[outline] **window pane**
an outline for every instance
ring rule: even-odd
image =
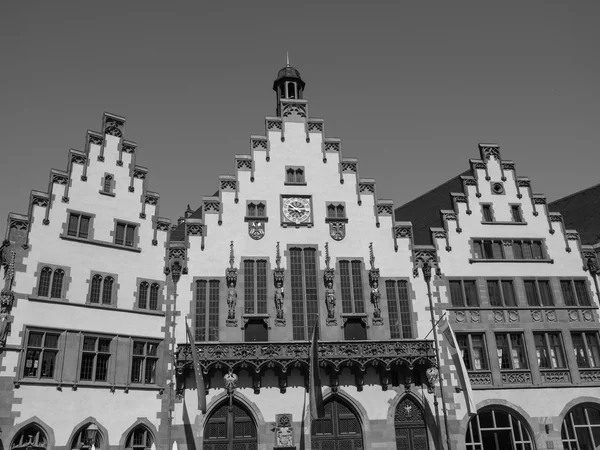
[[[482,205],[483,216],[483,220],[487,222],[492,222],[493,220],[492,214],[491,207],[490,205]]]
[[[267,261],[263,260],[256,261],[257,276],[256,280],[257,288],[256,294],[257,300],[257,312],[260,314],[267,314]]]
[[[511,210],[512,218],[514,222],[522,222],[521,212],[520,211],[520,207],[518,206],[511,206]]]
[[[341,296],[342,304],[342,313],[353,313],[352,304],[351,290],[350,271],[350,265],[349,261],[340,261],[339,265],[340,269]]]
[[[152,310],[158,310],[158,295],[160,287],[157,283],[153,283],[151,287],[150,294],[149,309]]]
[[[195,341],[206,341],[206,310],[207,280],[196,280],[196,286],[195,331]]]
[[[60,269],[55,269],[52,284],[51,298],[62,298],[62,290],[64,275],[64,271]]]
[[[600,346],[598,342],[598,338],[597,334],[592,332],[586,333],[586,338],[588,349],[588,356],[589,362],[591,367],[600,367]]]
[[[524,282],[525,290],[526,295],[529,307],[530,306],[538,306],[540,305],[537,292],[536,286],[534,281],[529,280]]]
[[[133,354],[136,355],[145,355],[145,343],[140,341],[134,341],[133,346]]]
[[[247,215],[250,217],[255,217],[256,215],[256,205],[253,203],[249,203],[247,206]]]
[[[106,175],[104,181],[104,192],[109,193],[111,192],[111,185],[112,177],[108,175]]]
[[[337,205],[336,209],[337,213],[337,218],[345,218],[345,213],[344,206],[342,205]]]
[[[39,359],[41,354],[41,350],[37,349],[33,350],[28,349],[27,351],[25,364],[24,375],[26,377],[37,377],[37,372],[39,365]]]
[[[491,306],[502,306],[502,300],[500,295],[500,291],[498,281],[494,280],[495,281],[488,281],[487,283],[489,299]]]
[[[449,281],[450,289],[450,294],[451,298],[452,306],[456,307],[460,307],[464,306],[464,302],[462,288],[460,281]]]
[[[482,247],[480,242],[474,241],[473,243],[473,247],[475,258],[476,259],[483,259],[483,252]]]
[[[77,235],[79,216],[75,214],[70,214],[69,217],[68,231],[67,232],[68,236],[77,236]]]
[[[571,281],[567,280],[563,280],[559,283],[561,284],[561,289],[564,301],[566,306],[576,306],[576,300]]]
[[[56,349],[58,348],[58,341],[59,335],[50,334],[46,334],[44,342],[44,346],[45,348]]]
[[[140,285],[138,296],[138,307],[144,310],[147,306],[148,286],[148,283],[143,281]]]
[[[108,365],[110,355],[101,354],[97,356],[96,372],[95,377],[95,381],[107,381]]]
[[[156,364],[156,360],[151,358],[147,358],[146,360],[145,375],[144,382],[147,383],[155,383]]]
[[[90,293],[90,303],[99,303],[100,299],[100,295],[102,278],[100,275],[94,275],[92,279],[92,281]]]
[[[388,305],[388,320],[390,329],[391,339],[400,339],[401,337],[400,325],[398,308],[396,296],[396,281],[387,280],[385,283],[386,287],[386,294]]]
[[[302,340],[306,339],[305,329],[303,276],[302,257],[302,250],[299,248],[292,248],[290,251],[290,269],[292,313],[293,337],[294,340]],[[342,296],[343,294],[343,287],[342,289]]]
[[[589,364],[586,353],[584,342],[583,333],[572,333],[572,339],[575,356],[577,363],[578,367],[583,368],[588,368]]]
[[[502,248],[502,244],[499,242],[493,242],[492,245],[492,249],[493,259],[504,259]]]
[[[134,245],[135,230],[135,226],[129,224],[126,228],[126,238],[125,245],[131,247]]]
[[[101,337],[98,341],[98,352],[103,352],[105,353],[110,352],[110,347],[111,339],[103,339]]]
[[[355,313],[364,313],[364,298],[363,294],[362,271],[362,263],[359,261],[352,261],[352,275],[353,293],[355,309]]]
[[[42,363],[40,374],[40,378],[52,378],[54,370],[56,357],[56,352],[52,351],[45,350],[43,354]]]
[[[125,224],[122,223],[118,223],[116,228],[115,243],[115,244],[119,245],[123,245],[124,244],[125,230]]]
[[[257,206],[257,216],[260,217],[264,217],[265,215],[265,206],[263,203],[259,203]]]
[[[43,333],[34,332],[30,332],[29,334],[28,345],[30,347],[42,347]]]
[[[149,356],[157,356],[158,344],[154,343],[147,343],[147,350],[146,354]]]
[[[548,333],[548,339],[550,346],[550,354],[552,366],[554,368],[565,368],[566,366],[562,344],[561,338],[559,333]]]
[[[111,304],[112,298],[113,277],[106,277],[104,280],[103,286],[102,297],[102,303],[105,304]]]
[[[509,280],[503,280],[501,283],[505,306],[516,306],[516,299],[514,293],[513,282]]]
[[[244,309],[246,314],[254,314],[254,309],[255,303],[254,292],[255,262],[252,260],[244,260]]]
[[[586,282],[582,280],[574,280],[575,289],[580,306],[591,306],[590,300],[588,295],[588,291],[586,286]]]
[[[402,338],[407,339],[413,339],[412,320],[410,312],[408,285],[408,282],[404,280],[400,280],[398,283],[399,305],[400,309],[400,315],[402,330]]]
[[[484,258],[489,259],[493,259],[493,252],[492,245],[492,241],[483,241]]]
[[[219,334],[219,280],[209,280],[209,315],[208,319],[209,325],[208,335],[209,341],[217,341]]]
[[[538,284],[542,302],[543,307],[544,306],[553,306],[553,299],[551,294],[551,290],[549,281],[539,281]]]
[[[497,346],[498,358],[499,365],[501,369],[510,369],[511,367],[510,361],[508,353],[509,353],[508,342],[505,335],[496,335],[496,342]]]
[[[143,358],[136,357],[132,359],[131,382],[134,383],[141,383],[143,378],[142,379],[143,362],[144,358]]]
[[[334,205],[332,204],[331,204],[327,206],[327,217],[330,218],[335,218],[336,216],[336,210]]]
[[[524,259],[522,247],[520,242],[513,241],[513,254],[515,259]]]
[[[523,257],[525,259],[533,259],[533,255],[532,251],[531,244],[530,242],[524,242],[522,243]]]
[[[51,275],[53,271],[49,267],[45,267],[41,269],[38,291],[38,296],[43,297],[47,297],[49,293]]]
[[[483,335],[472,335],[471,338],[473,353],[473,368],[476,370],[488,370],[487,359],[485,345]]]
[[[316,250],[312,248],[304,248],[304,254],[306,290],[306,310],[307,328],[311,330],[317,318],[319,309],[317,270],[317,265]]]
[[[87,237],[88,239],[90,218],[86,216],[81,216],[80,220],[79,229],[79,237],[87,239]]]
[[[84,353],[82,356],[80,375],[80,380],[92,380],[92,376],[94,360],[95,356],[93,353]]]
[[[464,286],[466,298],[467,306],[475,307],[479,306],[478,301],[476,281],[464,281]]]
[[[542,245],[539,241],[536,241],[532,242],[532,250],[533,258],[536,259],[543,259]]]
[[[473,365],[472,365],[468,347],[468,335],[456,335],[457,343],[461,353],[465,366],[467,370],[473,370]]]
[[[527,369],[527,363],[522,334],[511,334],[510,337],[511,341],[512,353],[512,361],[514,369]]]
[[[544,334],[534,334],[534,339],[536,348],[536,352],[539,368],[550,368],[550,362],[548,352],[546,347],[545,338]]]

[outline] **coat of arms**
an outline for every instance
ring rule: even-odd
[[[250,237],[256,240],[260,240],[265,234],[265,222],[263,221],[249,221],[248,224],[248,232]]]
[[[330,235],[334,240],[339,241],[343,240],[346,234],[345,227],[345,223],[343,222],[331,222],[329,223],[330,231]]]

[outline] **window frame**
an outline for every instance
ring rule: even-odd
[[[246,200],[246,213],[245,217],[246,221],[250,220],[254,220],[258,219],[265,220],[267,219],[267,200]],[[259,207],[262,206],[263,210],[263,214],[259,216]],[[251,214],[251,207],[255,208],[254,214]]]
[[[138,278],[137,283],[136,300],[133,308],[140,311],[159,312],[162,310],[163,300],[163,292],[164,288],[161,281],[149,279],[142,279]],[[156,286],[156,308],[151,308],[152,297],[153,295],[153,290]],[[146,287],[145,295],[142,297],[142,287]]]
[[[527,302],[527,307],[532,308],[552,308],[556,307],[556,303],[553,292],[551,280],[550,278],[524,278],[523,283],[525,298]],[[531,304],[530,298],[527,293],[527,283],[531,283],[529,282],[534,282],[536,299],[538,304],[535,305]],[[543,300],[542,291],[540,288],[540,283],[548,283],[548,288],[549,298],[550,304],[544,304]]]
[[[60,330],[33,328],[26,328],[26,339],[23,340],[23,355],[22,366],[19,372],[22,380],[36,380],[40,381],[47,380],[56,380],[60,358],[64,356],[61,351],[62,343],[64,331]],[[42,376],[42,369],[44,362],[44,356],[47,352],[54,355],[51,376]],[[35,351],[39,351],[37,358],[37,367],[34,366],[36,360],[32,359],[32,366],[35,370],[36,374],[32,376],[26,374],[30,350]],[[42,338],[40,346],[30,344],[30,338],[32,334],[42,334]],[[46,340],[47,335],[56,336],[56,347],[47,347]]]
[[[525,223],[525,220],[524,220],[522,208],[520,204],[509,204],[510,208],[511,220],[514,223]],[[515,211],[517,212],[517,216],[515,216]],[[520,220],[516,220],[517,217]]]
[[[66,297],[68,278],[70,271],[68,267],[60,266],[52,264],[38,263],[38,269],[36,273],[38,273],[36,286],[34,288],[33,293],[33,297],[54,300],[64,300]],[[50,273],[48,281],[47,291],[47,295],[41,295],[40,291],[41,287],[43,273],[46,268]],[[62,273],[62,279],[60,279],[60,285],[57,287],[57,273]],[[60,286],[60,296],[55,296],[55,290]]]
[[[540,370],[568,370],[568,362],[561,331],[548,330],[540,331],[535,330],[533,333],[534,344],[536,352],[537,363]],[[557,360],[562,358],[563,365],[553,365],[553,352],[557,347],[552,346],[550,340],[550,335],[556,336],[558,338],[560,357],[555,357]],[[543,359],[540,350],[545,351],[545,358],[548,362],[548,367],[542,365]],[[542,341],[539,347],[535,336],[541,336]]]
[[[383,284],[385,288],[385,292],[388,309],[388,319],[391,339],[414,339],[413,313],[411,297],[412,290],[409,279],[386,279]],[[406,291],[406,299],[401,298],[403,294],[401,294],[404,288]],[[408,315],[409,319],[407,323],[401,317]],[[394,293],[394,298],[390,298],[390,288]],[[394,325],[392,320],[397,320],[398,324]],[[405,311],[403,311],[403,302],[407,302],[404,306]],[[394,326],[398,330],[393,330]],[[402,282],[405,286],[401,287]],[[384,289],[380,288],[380,291]]]
[[[113,361],[113,348],[114,336],[103,335],[91,333],[82,333],[80,339],[77,378],[78,382],[88,383],[109,384],[111,380],[109,379],[111,374],[113,373],[112,367]],[[108,356],[106,363],[106,380],[97,380],[98,362],[99,356]],[[90,355],[93,354],[93,358],[91,370],[91,378],[83,378],[82,373],[85,355]],[[95,340],[94,345],[94,350],[85,350],[85,342],[86,338]],[[103,351],[99,350],[99,345],[101,340],[109,341],[108,347],[108,351]]]
[[[482,216],[482,222],[489,223],[491,223],[496,222],[494,213],[493,208],[493,204],[489,203],[482,203],[480,204]],[[489,217],[488,215],[489,212]]]
[[[530,370],[530,364],[528,359],[526,342],[524,333],[521,331],[518,332],[505,331],[494,333],[496,344],[498,365],[501,372],[525,370]],[[525,367],[515,367],[514,353],[513,344],[511,338],[513,336],[519,336],[521,340],[522,356],[521,358],[517,353],[517,359],[519,360],[519,364],[523,364]],[[503,354],[500,354],[501,346],[498,345],[498,337],[501,336],[506,340],[508,353],[508,361],[511,367],[507,368],[502,368],[502,362]]]
[[[270,269],[268,258],[263,258],[257,257],[255,258],[249,257],[242,259],[243,287],[243,307],[244,315],[252,315],[254,314],[267,315],[269,310],[269,304],[268,300],[270,291],[268,282]],[[264,288],[258,284],[261,279],[259,276],[259,263],[264,263]],[[252,300],[253,304],[250,311],[247,295],[250,284],[252,287]],[[248,284],[247,271],[252,264],[252,282]],[[261,298],[259,300],[259,293],[261,293]],[[264,290],[264,297],[262,294]]]
[[[155,442],[155,437],[152,431],[145,424],[139,423],[128,433],[125,443],[125,450],[150,450],[152,446]],[[143,439],[146,444],[151,444],[142,446],[134,444],[135,440],[135,434],[140,432],[140,430],[143,434]]]
[[[94,271],[90,275],[88,282],[89,286],[86,302],[87,305],[98,307],[117,307],[117,302],[118,276],[115,274]],[[98,277],[101,279],[100,284],[100,289],[98,295],[98,301],[93,301],[93,295],[94,281]],[[110,288],[110,303],[105,302],[106,295],[105,294],[105,285],[108,279],[112,280]]]
[[[132,385],[155,385],[159,384],[158,379],[159,371],[160,351],[161,343],[157,340],[135,337],[137,338],[131,338],[131,343],[129,364],[130,372],[128,382]],[[134,363],[136,359],[138,360],[142,360],[140,367],[140,381],[134,381]],[[147,381],[147,374],[148,368],[147,364],[149,360],[154,362],[153,381]],[[143,343],[144,354],[135,353],[136,343]],[[154,354],[148,354],[148,345],[154,345],[156,349]]]
[[[485,332],[476,332],[472,333],[457,333],[456,338],[460,353],[460,357],[462,357],[468,372],[488,372],[491,370],[490,365],[489,354]],[[481,337],[481,347],[482,353],[480,361],[481,361],[481,366],[479,369],[475,368],[474,362],[476,361],[473,343],[473,337]],[[461,340],[466,337],[466,345],[462,349]],[[468,360],[465,360],[465,349],[467,353]]]
[[[139,240],[139,230],[140,224],[120,219],[114,219],[114,229],[112,234],[113,238],[112,244],[118,247],[133,248],[137,248]],[[123,226],[123,234],[121,243],[117,242],[120,240],[119,233],[119,226]],[[130,241],[128,238],[128,230],[133,228],[133,235]],[[131,241],[131,245],[127,244]]]
[[[570,307],[592,307],[590,291],[588,282],[588,278],[560,278],[559,280],[561,295],[563,301],[563,305]],[[563,287],[565,283],[569,283],[570,291],[572,295],[574,300],[574,304],[568,304]],[[578,293],[577,286],[578,283],[583,283],[583,288],[586,296],[585,301],[582,301]]]
[[[340,201],[327,201],[325,204],[325,223],[334,222],[348,222],[347,211],[346,206],[346,202]],[[330,208],[334,208],[334,214],[330,216]],[[339,214],[341,208],[342,214],[343,215],[339,215]]]
[[[306,173],[305,166],[293,166],[285,165],[285,180],[284,185],[307,185],[306,180]],[[290,174],[293,176],[290,179]]]
[[[571,330],[571,336],[575,359],[578,369],[595,369],[600,368],[600,336],[598,331],[590,330]],[[595,346],[596,352],[591,351],[589,346],[588,337],[592,337],[595,341]],[[575,339],[576,335],[581,335],[582,339],[582,347],[576,346]],[[585,359],[585,365],[581,365],[581,356]],[[578,353],[578,349],[583,349],[583,356]]]
[[[506,260],[506,253],[504,249],[504,240],[500,238],[476,238],[471,241],[473,260],[478,261],[484,260],[485,261],[493,261]],[[494,244],[499,245],[500,253],[501,254],[499,258],[494,257]],[[480,254],[479,256],[476,246],[479,246]],[[490,255],[488,255],[488,245],[490,246],[489,251]]]
[[[96,215],[80,211],[67,209],[67,219],[64,226],[64,235],[70,239],[93,240],[93,221]],[[76,229],[74,233],[71,232],[71,217],[77,217],[77,224]],[[82,226],[81,221],[83,218],[87,219],[87,230],[82,234]]]
[[[311,332],[313,325],[310,318],[318,316],[320,305],[320,289],[321,284],[319,281],[319,247],[310,245],[288,245],[287,250],[287,267],[289,271],[290,301],[292,325],[292,341],[298,341],[299,340],[304,341],[310,339]],[[300,268],[301,288],[294,284],[295,270],[294,262],[292,259],[293,252],[297,250],[300,252]],[[307,261],[306,255],[308,250],[314,252],[314,261]],[[307,267],[314,262],[314,273],[308,274]],[[311,283],[309,288],[307,281]],[[314,298],[310,298],[314,292]],[[301,298],[296,297],[299,293]]]
[[[479,293],[479,287],[476,278],[449,278],[447,287],[450,300],[451,307],[456,308],[477,308],[481,307],[481,301]],[[476,305],[469,305],[467,302],[467,291],[465,288],[465,283],[474,283],[474,289]],[[452,283],[460,283],[461,291],[461,295],[462,305],[456,305],[452,293]]]
[[[339,273],[340,293],[340,300],[342,308],[342,314],[347,315],[359,315],[366,316],[366,305],[368,296],[365,293],[365,279],[368,279],[366,273],[364,261],[360,258],[344,258],[342,257],[337,259],[337,273]],[[344,282],[342,278],[342,263],[348,263],[348,274],[349,284],[347,290],[350,294],[349,298],[345,298]],[[355,263],[359,263],[359,273],[360,279],[356,281]],[[344,310],[344,302],[350,302],[351,307],[351,311]],[[359,292],[362,298],[358,299],[356,295]],[[357,281],[360,281],[360,286],[357,286]]]
[[[194,293],[194,311],[193,320],[194,338],[196,342],[214,342],[219,341],[220,309],[220,300],[222,297],[222,284],[220,279],[216,278],[205,278],[199,277],[193,279]],[[199,295],[200,291],[199,287],[200,283],[205,283],[204,292],[204,305],[202,313],[200,315],[199,300]],[[211,298],[211,294],[215,292],[210,288],[216,284],[217,286],[217,298]],[[199,316],[203,316],[204,324],[198,324]],[[204,335],[204,339],[200,338]],[[216,315],[216,321],[214,320]]]
[[[106,195],[114,197],[116,193],[114,192],[116,183],[115,184],[115,179],[114,174],[109,173],[105,173],[101,181],[101,187],[99,191],[100,194]]]
[[[519,306],[518,298],[516,293],[515,286],[515,281],[511,278],[512,279],[502,278],[493,278],[491,279],[485,279],[486,283],[486,287],[488,298],[489,303],[491,307],[496,308],[515,308]],[[490,294],[490,283],[495,283],[498,290],[501,304],[497,305],[492,303],[492,297]],[[512,297],[514,304],[507,304],[506,297],[506,293],[504,287],[504,283],[509,283],[512,294]]]

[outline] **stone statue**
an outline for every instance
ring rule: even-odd
[[[284,317],[283,314],[283,305],[284,297],[283,284],[283,280],[276,280],[275,289],[274,299],[276,310],[276,318],[282,321]]]
[[[378,285],[378,281],[373,281],[372,285],[371,294],[371,301],[374,307],[374,318],[381,318],[381,314],[380,305],[381,295],[379,291]]]
[[[0,264],[4,269],[4,277],[5,279],[7,274],[10,261],[10,257],[11,243],[9,240],[5,239],[0,246]]]
[[[9,305],[3,302],[0,307],[0,347],[4,347],[6,345],[6,341],[10,328]]]
[[[228,290],[227,302],[228,308],[228,320],[235,320],[235,310],[237,302],[237,293],[235,287],[235,282],[232,280],[230,280]]]
[[[335,292],[333,288],[333,280],[329,279],[326,282],[326,288],[325,292],[326,296],[326,300],[327,314],[328,314],[327,319],[334,319],[336,302],[335,296]]]

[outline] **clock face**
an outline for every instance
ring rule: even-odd
[[[305,222],[309,222],[311,217],[311,208],[310,199],[305,197],[287,197],[282,199],[282,207],[283,215],[285,220],[296,224],[300,224]]]

